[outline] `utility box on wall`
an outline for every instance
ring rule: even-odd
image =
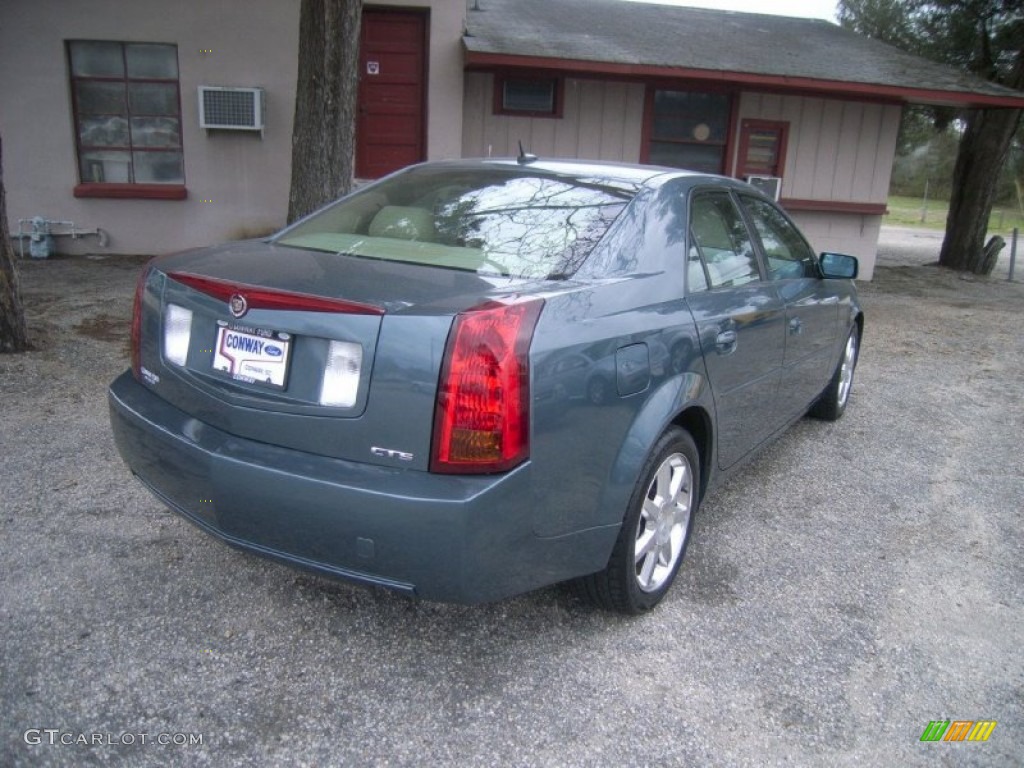
[[[264,126],[264,89],[252,87],[236,87],[198,86],[200,127],[207,129],[257,131],[262,134]]]
[[[758,175],[752,175],[747,177],[746,181],[767,196],[777,201],[780,200],[782,179],[778,177]]]

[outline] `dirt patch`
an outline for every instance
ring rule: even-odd
[[[1022,366],[1020,356],[1007,352],[1020,349],[1018,331],[1020,314],[1024,308],[1024,282],[1006,280],[1008,264],[1004,257],[991,277],[954,272],[936,264],[942,238],[941,233],[920,234],[909,230],[890,230],[883,228],[879,245],[878,260],[873,281],[858,286],[867,317],[863,355],[869,360],[876,360],[884,370],[897,367],[895,356],[904,356],[905,362],[930,366],[936,371],[945,371],[955,358],[962,367],[961,377],[965,380],[999,369],[1006,376],[1008,367],[1019,371]],[[947,375],[937,376],[922,391],[925,395],[933,386],[937,394],[926,399],[939,399],[938,391],[951,385]]]
[[[25,407],[25,418],[75,417],[82,403],[100,400],[107,382],[128,366],[131,314],[136,278],[149,257],[135,256],[119,257],[61,257],[44,260],[24,260],[17,262],[31,350],[23,355],[0,356],[0,388],[11,411]]]
[[[37,352],[57,352],[78,340],[86,339],[109,344],[127,340],[130,327],[134,283],[142,267],[151,258],[147,256],[113,256],[109,257],[58,257],[45,260],[25,260],[18,262],[24,305],[30,340]]]
[[[101,341],[115,342],[126,340],[126,330],[123,318],[102,314],[87,319],[74,326],[75,331],[81,335]]]
[[[933,264],[889,266],[880,260],[880,264],[876,266],[874,278],[871,283],[861,284],[860,288],[879,295],[896,295],[939,300],[954,308],[977,307],[1005,308],[1007,303],[1024,299],[1024,283],[1007,281],[1004,277],[982,276],[960,273]]]

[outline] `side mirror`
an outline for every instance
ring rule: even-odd
[[[849,255],[825,252],[820,255],[819,262],[824,277],[828,279],[855,279],[858,274],[859,266],[857,258]]]

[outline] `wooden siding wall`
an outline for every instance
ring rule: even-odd
[[[791,199],[869,203],[886,203],[901,113],[901,106],[862,102],[745,92],[740,97],[739,119],[757,119],[789,122],[789,129],[786,165],[783,175],[782,197]]]
[[[901,106],[767,93],[743,92],[738,99],[738,118],[789,122],[789,129],[782,192],[783,199],[885,204],[898,132]],[[562,119],[515,117],[493,114],[493,76],[489,73],[465,73],[463,157],[509,156],[517,154],[519,140],[528,151],[541,156],[639,162],[643,127],[645,84],[566,78]],[[862,279],[870,279],[873,274],[881,216],[846,212],[819,212],[791,209],[791,214],[817,249],[847,253],[859,257]],[[739,151],[739,122],[733,141],[734,153]]]
[[[761,93],[744,92],[740,97],[739,118],[789,122],[788,142],[782,189],[782,199],[885,204],[887,199],[902,107],[895,105]],[[817,250],[847,253],[860,259],[860,279],[870,280],[874,270],[881,219],[880,215],[834,212],[817,212],[791,209],[790,213]]]
[[[643,84],[565,79],[563,115],[560,119],[523,117],[493,114],[493,75],[489,73],[466,73],[463,133],[463,157],[512,156],[517,154],[520,140],[527,151],[540,156],[630,162],[639,162],[645,91]]]

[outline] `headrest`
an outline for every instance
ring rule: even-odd
[[[399,206],[384,206],[375,216],[370,224],[368,234],[373,237],[386,237],[409,240],[429,241],[433,239],[435,233],[434,226],[434,218],[432,213],[422,208]]]

